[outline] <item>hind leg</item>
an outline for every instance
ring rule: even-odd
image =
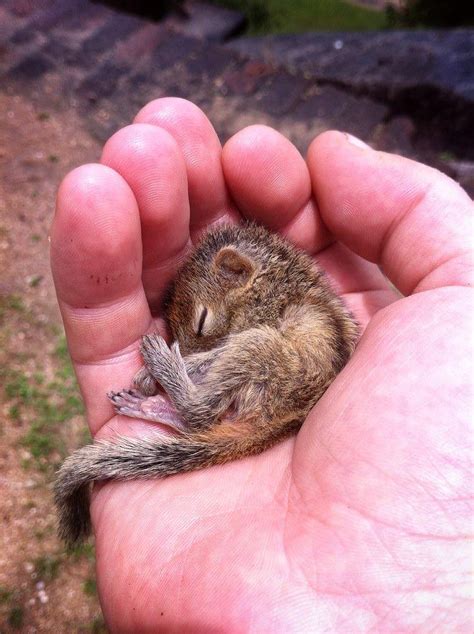
[[[212,366],[220,356],[222,349],[216,349],[207,353],[198,353],[189,357],[188,365],[195,373],[196,383],[188,376],[186,361],[180,354],[179,346],[176,341],[169,347],[161,336],[154,334],[143,336],[141,346],[141,352],[147,368],[153,377],[164,389],[169,396],[179,413],[192,429],[200,429],[211,426],[228,407],[226,395],[212,387],[204,390],[202,386]]]
[[[181,432],[187,430],[187,426],[185,422],[167,398],[162,395],[157,395],[148,397],[134,390],[123,390],[119,392],[109,392],[107,396],[113,404],[116,413],[132,417],[151,421],[161,423]]]
[[[204,352],[194,353],[183,358],[187,374],[194,384],[198,384],[203,378],[216,355],[216,351],[212,350]],[[139,392],[146,396],[153,396],[159,392],[159,384],[145,364],[136,374],[132,382],[133,387]]]

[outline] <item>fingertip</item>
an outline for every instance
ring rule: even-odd
[[[58,189],[57,198],[56,211],[61,211],[68,208],[72,197],[80,196],[82,200],[89,197],[94,197],[99,193],[106,193],[116,187],[124,191],[128,189],[127,185],[119,175],[112,169],[98,163],[88,163],[80,166],[70,171],[63,179]]]
[[[228,140],[223,149],[223,168],[227,183],[238,207],[246,215],[275,229],[287,225],[308,201],[311,194],[311,185],[308,171],[304,159],[293,144],[273,128],[263,125],[252,125],[240,131]]]
[[[180,149],[173,136],[163,129],[153,125],[136,123],[117,131],[107,142],[103,151],[101,161],[115,170],[123,177],[132,189],[139,207],[143,233],[145,266],[157,264],[181,252],[189,240],[189,205],[185,162]]]
[[[122,177],[111,168],[98,164],[86,164],[71,171],[63,180],[58,190],[55,216],[51,231],[51,266],[60,301],[80,305],[85,301],[84,297],[93,302],[96,298],[105,301],[116,293],[125,294],[141,277],[141,246],[138,207],[132,191]],[[127,270],[127,275],[122,277],[118,285],[108,284],[115,268]],[[107,275],[106,288],[94,280]],[[100,289],[92,291],[95,283]]]
[[[180,98],[171,97],[157,99],[149,103],[141,109],[133,122],[151,124],[165,129],[174,137],[183,155],[187,171],[191,217],[191,224],[196,230],[220,219],[234,220],[237,215],[228,196],[221,164],[221,146],[218,136],[211,123],[203,111],[190,101]]]
[[[361,140],[348,133],[337,130],[327,130],[316,136],[310,144],[307,151],[307,160],[308,164],[313,165],[316,160],[328,156],[328,157],[333,153],[345,148],[355,148],[359,150],[371,150],[371,147]]]
[[[134,123],[120,129],[111,136],[104,145],[101,157],[101,164],[111,166],[118,171],[118,167],[127,168],[131,160],[138,171],[152,160],[156,160],[156,152],[159,152],[159,158],[170,156],[175,160],[184,162],[179,147],[174,138],[166,129],[147,123]]]
[[[173,125],[177,123],[181,124],[184,122],[193,127],[197,127],[201,125],[207,128],[210,123],[207,117],[201,109],[192,102],[183,98],[175,97],[164,97],[153,100],[145,105],[137,114],[134,119],[134,123],[146,123],[160,126],[168,122]]]

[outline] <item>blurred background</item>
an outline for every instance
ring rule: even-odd
[[[255,123],[269,124],[290,138],[304,155],[309,142],[322,131],[333,127],[351,132],[375,147],[419,159],[449,174],[473,195],[474,189],[474,2],[449,0],[215,0],[211,2],[124,0],[1,0],[0,11],[0,419],[0,632],[106,632],[96,595],[93,543],[67,553],[56,538],[50,485],[56,468],[66,454],[89,439],[56,305],[48,261],[48,234],[57,186],[65,173],[77,165],[100,158],[101,144],[150,100],[162,96],[179,96],[192,100],[206,112],[223,142],[242,127]]]

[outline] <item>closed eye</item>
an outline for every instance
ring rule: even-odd
[[[204,307],[201,313],[198,324],[197,332],[197,336],[202,336],[202,333],[206,318],[208,313],[208,308]]]

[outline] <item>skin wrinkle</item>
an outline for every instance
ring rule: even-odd
[[[294,520],[288,520],[290,512],[291,499],[295,490],[298,497],[303,500],[302,494],[293,478],[288,489],[288,496],[287,511],[285,514],[282,535],[283,552],[286,558],[290,577],[296,574],[297,578],[301,578],[305,581],[306,586],[319,593],[317,582],[313,582],[313,579],[309,577],[304,565],[305,562],[291,556],[290,551],[293,550],[290,546],[291,541],[293,538],[294,528],[289,527],[292,522],[294,525]],[[305,518],[300,522],[297,523],[300,525],[305,525]],[[308,507],[303,507],[307,514]],[[329,528],[329,523],[322,523]],[[292,504],[296,508],[297,504]],[[318,483],[316,478],[315,483]],[[315,518],[318,523],[318,518]]]
[[[366,279],[373,280],[381,290],[391,290],[395,298],[397,296],[389,284],[387,279],[378,267],[374,268],[374,265],[366,261],[358,255],[352,252],[347,253],[347,247],[342,243],[336,241],[332,243],[318,252],[316,257],[316,261],[321,264],[334,289],[339,294],[343,296],[351,292],[356,292],[361,294],[365,291],[359,289],[360,287],[365,288],[366,284]],[[330,259],[332,256],[341,261],[343,275],[341,280],[332,273],[331,267],[327,265],[326,260]],[[353,276],[349,282],[346,269],[350,269]],[[352,287],[358,290],[349,290]],[[352,282],[348,289],[347,285]]]
[[[190,237],[183,246],[176,250],[176,252],[172,253],[162,260],[155,262],[151,265],[143,265],[143,273],[150,273],[159,272],[167,269],[174,268],[176,269],[180,267],[182,263],[186,258],[192,246]]]
[[[100,364],[114,358],[127,357],[132,347],[135,346],[135,351],[138,351],[138,344],[140,336],[150,329],[153,330],[153,321],[150,313],[146,318],[145,322],[140,330],[140,334],[136,333],[129,341],[122,341],[123,347],[119,348],[113,347],[114,340],[104,340],[103,345],[108,351],[100,353],[97,350],[94,354],[94,359]],[[67,329],[70,330],[81,325],[92,327],[92,323],[96,328],[103,321],[108,325],[115,322],[119,315],[123,311],[123,307],[117,308],[116,318],[111,320],[111,316],[100,311],[100,315],[101,319],[90,320],[90,309],[75,309],[71,312],[65,313],[67,317]],[[71,356],[75,363],[85,366],[89,365],[92,367],[97,364],[90,359],[91,354],[86,347],[87,356],[78,354],[78,346],[74,346],[70,351]],[[84,353],[84,348],[81,348],[81,353]]]
[[[443,514],[446,520],[452,527],[453,533],[457,533],[455,540],[462,539],[460,540],[468,539],[472,538],[474,533],[463,535],[459,534],[459,530],[455,528],[452,517],[452,513],[446,510],[443,500],[433,497],[432,493],[424,483],[420,479],[417,483],[420,488],[429,496],[432,502],[435,503]],[[445,541],[452,541],[453,537],[450,535],[433,535],[432,537],[436,539],[441,539]],[[425,536],[429,538],[429,535]]]
[[[130,306],[135,302],[137,297],[140,297],[143,291],[143,287],[140,282],[136,287],[134,291],[130,292],[130,290],[125,294],[117,297],[108,301],[95,303],[93,302],[86,306],[82,305],[77,305],[61,300],[61,308],[64,307],[69,310],[72,317],[77,317],[79,322],[83,318],[88,318],[96,313],[99,314],[99,313],[108,311],[112,308],[117,307],[117,310],[122,310],[122,307]]]
[[[285,226],[279,230],[288,240],[304,250],[312,257],[316,257],[319,252],[327,247],[334,242],[334,238],[322,221],[317,205],[312,196],[308,201]]]
[[[386,231],[381,243],[376,259],[377,262],[380,262],[384,270],[389,270],[389,266],[385,267],[385,262],[390,253],[390,245],[400,228],[404,232],[403,226],[414,212],[415,216],[424,204],[428,204],[428,197],[435,188],[436,181],[432,180],[421,192],[418,192],[414,199],[407,208],[393,218]],[[443,259],[435,261],[431,263],[431,268],[423,273],[418,272],[418,279],[411,281],[408,289],[404,289],[404,294],[408,296],[419,292],[418,287],[422,290],[431,290],[431,287],[424,289],[423,286],[428,277],[438,272],[445,264],[454,259],[472,253],[467,250],[463,252],[450,253]],[[438,284],[435,288],[441,288]],[[458,285],[463,285],[461,281]]]
[[[414,288],[412,292],[413,294],[432,290],[435,288],[441,288],[438,286],[431,286],[428,282],[429,278],[441,272],[443,268],[448,268],[448,265],[454,261],[458,260],[461,262],[470,258],[472,259],[472,249],[470,250],[462,251],[448,256],[444,261],[437,263],[435,267],[420,280]],[[470,274],[469,279],[465,281],[461,279],[457,281],[455,280],[448,282],[445,276],[441,276],[446,280],[442,287],[444,288],[452,286],[471,288],[472,282],[472,264],[470,263],[465,265],[466,272]]]
[[[389,246],[394,234],[413,213],[417,213],[421,205],[426,199],[429,191],[433,185],[432,181],[421,191],[415,193],[414,197],[407,206],[394,215],[388,225],[385,229],[379,245],[374,260],[380,263],[383,269],[385,256],[388,252]],[[409,290],[406,294],[410,294]]]
[[[290,231],[292,226],[297,222],[298,222],[303,214],[307,209],[307,207],[311,201],[311,194],[306,201],[299,207],[295,209],[293,215],[289,219],[285,219],[281,224],[277,221],[276,223],[272,225],[272,230],[285,235]],[[280,218],[277,216],[277,220]],[[310,255],[314,255],[311,252]]]
[[[314,243],[313,247],[309,249],[302,247],[310,256],[314,257],[323,249],[327,247],[335,241],[327,228],[324,224],[318,210],[317,204],[312,195],[310,195],[305,203],[296,211],[292,218],[285,224],[278,228],[273,228],[280,232],[284,236],[288,238],[291,242],[295,243],[295,240],[291,240],[290,236],[295,229],[300,224],[304,226],[306,216],[310,216],[310,225],[314,225],[313,231],[314,235],[311,239],[311,243]],[[304,233],[306,239],[308,231],[306,230]],[[300,235],[304,232],[299,231]],[[296,245],[301,247],[301,244]]]
[[[196,530],[192,534],[191,540],[186,546],[185,551],[180,553],[179,559],[181,570],[178,574],[179,579],[178,584],[177,597],[176,601],[177,601],[178,610],[185,612],[185,602],[182,601],[182,591],[184,586],[184,582],[186,577],[186,564],[188,560],[196,541]]]
[[[139,339],[136,339],[125,348],[110,354],[97,358],[93,361],[80,361],[75,357],[73,357],[73,361],[80,367],[97,367],[112,364],[119,364],[124,361],[132,360],[135,356],[137,358],[139,357],[138,353]],[[151,330],[153,326],[150,325],[146,332]]]
[[[436,535],[428,533],[424,533],[419,531],[411,530],[406,527],[401,526],[382,519],[374,514],[367,511],[362,511],[352,504],[349,508],[354,511],[362,517],[384,527],[398,531],[407,537],[413,537],[428,540],[450,542],[464,541],[470,538],[470,535],[461,535],[454,537],[450,536]],[[416,506],[413,506],[414,510],[418,510]]]
[[[450,460],[448,456],[444,455],[443,458],[443,463],[454,467],[458,470],[468,473],[472,472],[472,460],[467,464],[461,465],[461,459],[457,460]],[[446,485],[445,489],[448,489],[450,492],[455,490],[455,484],[450,481],[438,467],[436,463],[432,460],[430,460],[430,467],[435,471],[438,478],[443,481]],[[465,502],[469,501],[471,503],[468,510],[472,511],[472,496],[468,495],[464,497],[451,495],[449,502],[456,502],[460,501]],[[436,500],[445,501],[447,496],[447,493],[443,499],[432,495],[432,499]]]
[[[370,321],[371,316],[375,310],[381,310],[397,301],[390,289],[378,289],[380,290],[365,291],[362,295],[358,293],[353,293],[343,294],[342,296],[346,301],[349,308],[363,330]]]
[[[282,527],[280,532],[281,536],[282,552],[285,558],[287,568],[289,572],[288,576],[291,577],[293,565],[292,564],[291,558],[288,553],[287,543],[285,537],[287,534],[289,519],[289,510],[291,486],[291,474],[293,462],[293,458],[291,455],[290,460],[289,472],[285,484],[286,494],[284,494],[285,500],[279,501],[277,497],[275,500],[284,510],[281,523]],[[279,489],[283,488],[283,483],[281,481],[278,488]]]
[[[404,566],[397,555],[393,552],[393,548],[390,548],[387,542],[383,539],[381,535],[382,531],[376,529],[380,529],[380,525],[370,525],[369,523],[368,527],[371,532],[371,534],[375,537],[391,560],[399,569],[406,569],[406,565]]]

